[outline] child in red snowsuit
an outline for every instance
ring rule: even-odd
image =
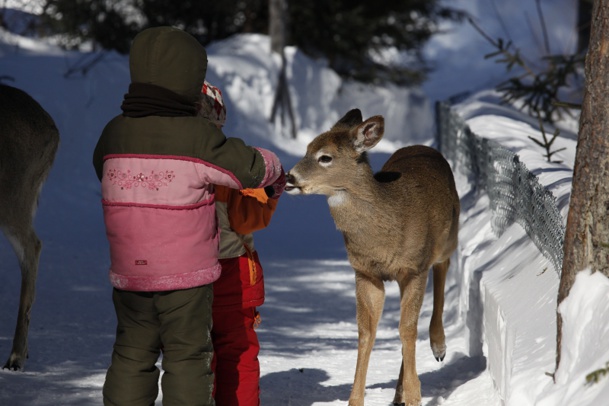
[[[215,374],[215,398],[217,406],[256,406],[260,405],[259,394],[260,367],[258,357],[260,347],[255,329],[260,320],[256,307],[264,303],[264,289],[263,270],[254,246],[252,233],[268,226],[282,190],[249,189],[237,190],[221,186],[215,186],[216,212],[220,229],[220,252],[219,257],[222,268],[221,276],[214,284],[213,317],[212,340],[214,348],[214,358],[212,364]],[[200,114],[209,119],[220,127],[225,123],[226,110],[219,90],[206,82],[203,88]]]

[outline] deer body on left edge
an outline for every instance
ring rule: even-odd
[[[21,273],[21,285],[18,315],[11,352],[3,368],[11,370],[23,370],[28,353],[28,335],[31,312],[35,297],[35,289],[42,243],[35,232],[33,223],[40,192],[53,164],[60,140],[59,132],[53,120],[40,104],[24,91],[7,85],[0,84],[0,229],[6,236],[18,257]]]
[[[435,359],[443,360],[446,352],[445,336],[442,319],[444,300],[444,286],[451,255],[457,247],[460,205],[451,168],[441,154],[432,148],[420,145],[403,148],[395,152],[377,174],[373,173],[365,153],[379,142],[384,132],[384,120],[382,116],[375,116],[363,121],[359,109],[350,111],[328,131],[318,136],[308,145],[306,155],[288,173],[286,191],[291,194],[326,194],[331,214],[337,227],[343,235],[349,260],[355,272],[358,334],[358,353],[354,382],[349,401],[349,406],[362,406],[364,402],[365,383],[369,360],[384,302],[384,281],[397,281],[401,295],[399,334],[402,342],[402,363],[393,404],[416,406],[421,402],[420,382],[416,371],[415,352],[418,319],[424,295],[429,269],[433,267],[434,296],[433,311],[430,326],[430,342]]]

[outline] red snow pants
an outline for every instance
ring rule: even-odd
[[[250,253],[238,258],[221,259],[222,271],[220,279],[214,283],[214,294],[212,339],[214,350],[212,365],[215,375],[214,397],[217,406],[260,406],[260,366],[258,358],[260,347],[257,335],[254,329],[258,316],[255,305],[261,305],[264,299],[264,288],[262,278],[262,270],[256,252]],[[252,266],[256,269],[255,276],[252,276]]]

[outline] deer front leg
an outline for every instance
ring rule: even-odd
[[[443,323],[443,313],[446,275],[450,264],[450,259],[448,259],[443,262],[433,266],[433,286],[434,290],[433,309],[430,325],[430,344],[435,358],[439,361],[443,361],[446,354],[446,347]]]
[[[366,378],[370,355],[375,341],[377,326],[383,310],[385,294],[383,282],[377,279],[373,279],[357,271],[356,272],[356,315],[358,327],[358,352],[354,382],[349,401],[349,406],[363,406],[364,402]]]
[[[398,405],[403,404],[406,406],[419,406],[421,402],[421,396],[420,381],[416,369],[416,353],[417,325],[424,294],[428,271],[421,274],[412,276],[412,274],[398,281],[400,286],[401,302],[400,310],[401,312],[399,332],[402,343],[402,364],[394,398],[394,404]]]

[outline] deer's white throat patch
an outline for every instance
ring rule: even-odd
[[[343,191],[337,191],[337,192],[327,198],[327,199],[329,206],[335,207],[340,206],[345,204],[347,200],[347,193]]]

